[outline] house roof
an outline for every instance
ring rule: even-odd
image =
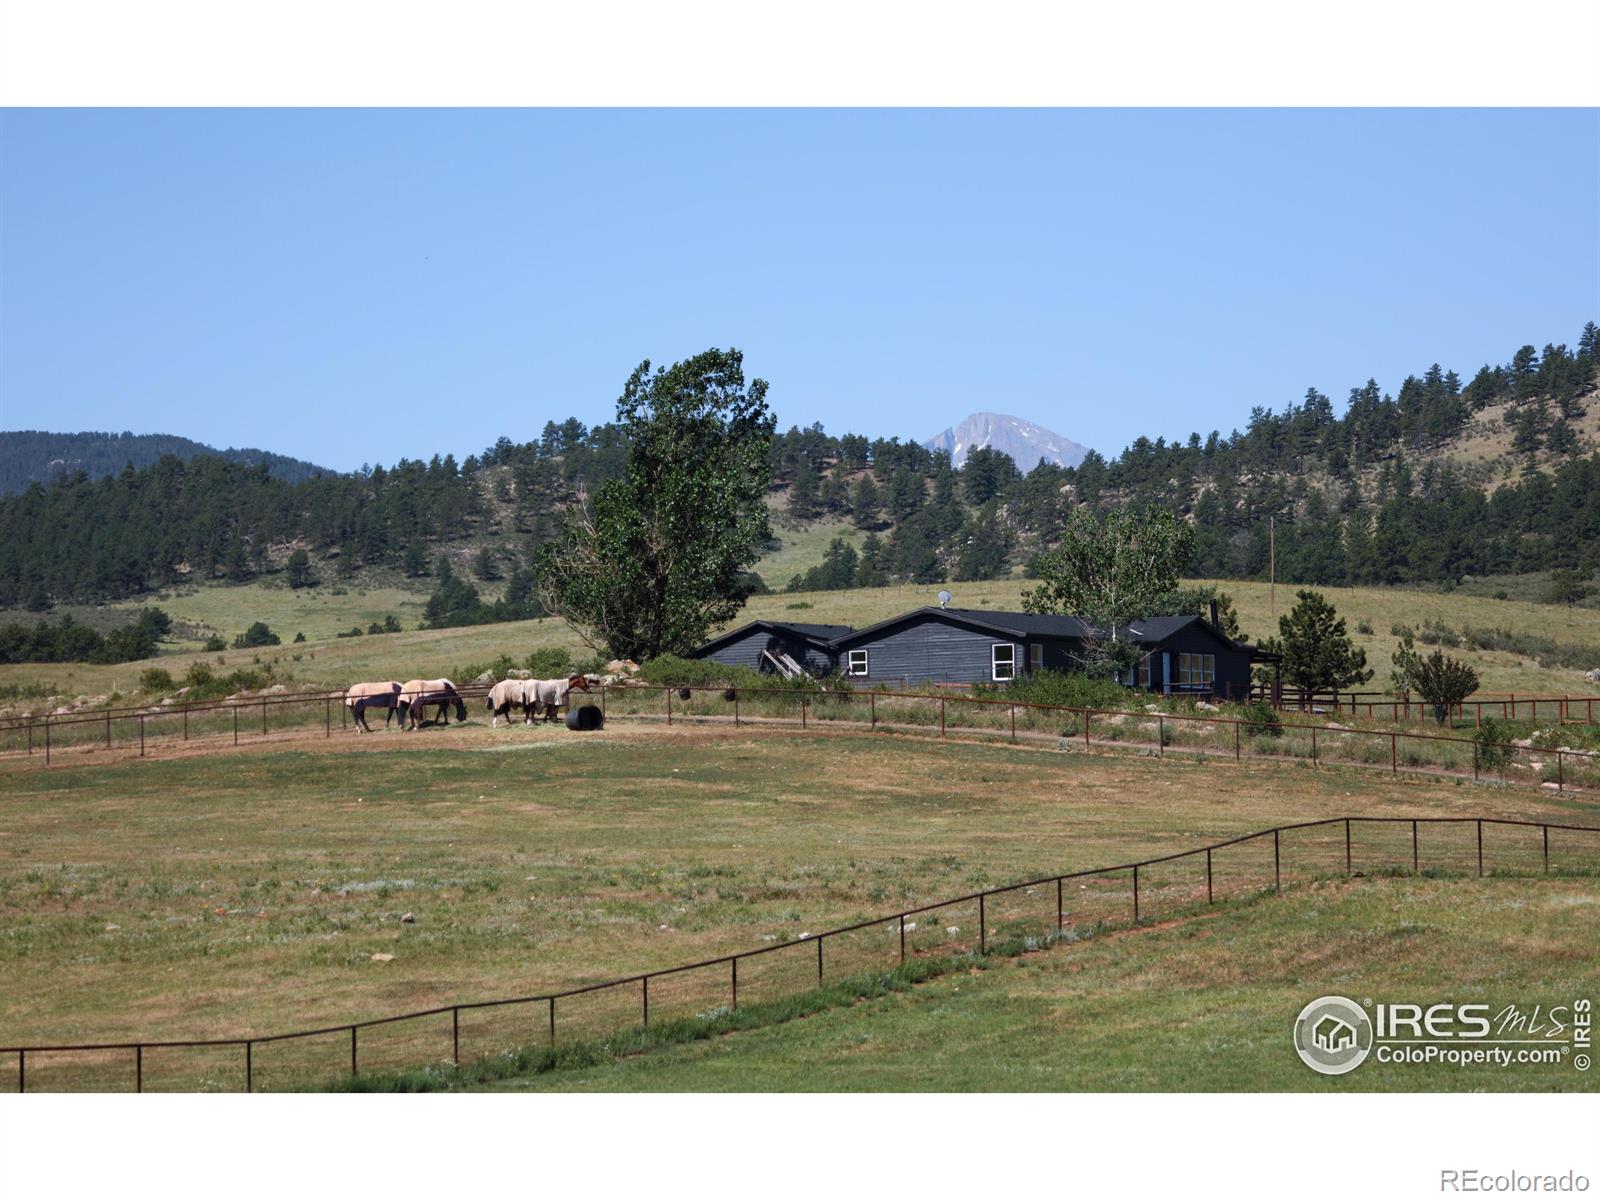
[[[696,654],[703,653],[757,630],[779,633],[788,633],[823,647],[853,631],[849,625],[767,621],[758,620],[713,638],[697,649]]]
[[[1008,611],[945,609],[928,606],[911,611],[834,639],[835,645],[858,640],[896,625],[920,618],[938,619],[982,631],[1022,638],[1054,638],[1081,640],[1104,632],[1078,617]],[[1230,646],[1245,647],[1233,642],[1197,614],[1148,618],[1131,622],[1118,632],[1139,644],[1159,644],[1190,625],[1198,623]]]

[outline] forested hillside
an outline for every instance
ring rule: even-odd
[[[1043,464],[1024,475],[1003,454],[975,451],[962,471],[917,443],[795,428],[775,439],[770,457],[774,506],[797,521],[856,528],[859,549],[841,538],[800,582],[812,588],[998,577],[1024,566],[1076,504],[1171,507],[1195,522],[1198,548],[1193,575],[1261,578],[1267,567],[1269,521],[1276,529],[1279,579],[1321,584],[1450,581],[1475,575],[1600,566],[1600,397],[1596,397],[1597,333],[1591,322],[1573,352],[1560,345],[1521,348],[1503,365],[1482,367],[1468,382],[1436,365],[1406,379],[1391,397],[1371,381],[1350,389],[1342,413],[1316,388],[1278,412],[1256,407],[1243,431],[1194,433],[1181,442],[1141,437],[1113,460],[1092,452],[1076,469]],[[458,464],[451,456],[287,483],[264,466],[242,466],[213,457],[165,458],[150,467],[95,480],[85,471],[0,501],[0,606],[125,597],[183,581],[247,578],[284,569],[300,549],[297,584],[378,568],[419,578],[431,574],[442,550],[472,559],[474,573],[526,597],[533,551],[554,533],[560,507],[622,470],[627,451],[618,428],[567,421],[525,444],[505,439]]]
[[[16,494],[34,483],[47,484],[62,476],[70,476],[82,470],[93,480],[120,472],[130,464],[136,469],[151,466],[167,455],[188,459],[206,454],[244,465],[265,464],[273,477],[292,483],[326,473],[325,469],[308,462],[258,449],[218,449],[175,435],[96,432],[61,433],[27,430],[0,432],[0,495]]]

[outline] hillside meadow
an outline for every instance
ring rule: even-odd
[[[292,590],[272,583],[203,586],[154,600],[184,626],[232,635],[261,619],[284,639],[281,647],[203,655],[196,640],[177,642],[153,663],[0,665],[0,689],[31,686],[65,696],[131,693],[144,666],[161,665],[179,675],[188,661],[203,659],[225,669],[262,660],[306,686],[338,687],[363,679],[450,675],[465,664],[486,662],[503,653],[518,659],[545,646],[564,646],[581,658],[591,654],[564,622],[556,618],[440,630],[416,629],[426,597],[395,581],[379,586]],[[1600,667],[1600,609],[1542,604],[1527,600],[1386,588],[1319,588],[1333,603],[1376,673],[1369,689],[1386,689],[1397,625],[1440,622],[1454,629],[1499,628],[1593,652],[1577,667],[1541,667],[1535,659],[1511,652],[1456,648],[1450,651],[1475,666],[1487,694],[1591,694],[1600,688],[1584,678],[1584,668]],[[921,605],[937,604],[938,586],[905,586],[810,593],[777,593],[752,597],[732,624],[761,619],[868,625]],[[1212,584],[1233,597],[1246,636],[1259,639],[1275,629],[1269,584],[1247,581],[1193,581]],[[957,608],[1017,609],[1026,580],[948,584]],[[339,638],[334,635],[393,613],[407,630],[400,634]],[[1293,606],[1296,585],[1277,585],[1277,614]],[[306,632],[306,643],[290,644],[295,632]]]

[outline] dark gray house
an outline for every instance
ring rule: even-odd
[[[778,671],[776,659],[785,654],[810,674],[819,675],[831,672],[836,664],[831,641],[852,631],[849,625],[812,624],[765,621],[757,621],[714,638],[697,649],[693,656],[765,672]]]
[[[1090,626],[1078,618],[1030,613],[925,607],[856,631],[848,627],[757,622],[707,643],[695,656],[767,670],[776,669],[761,653],[781,648],[814,675],[833,670],[863,684],[900,685],[1003,683],[1031,670],[1075,670]],[[1249,693],[1251,663],[1268,657],[1249,645],[1229,639],[1216,625],[1196,614],[1135,620],[1120,634],[1148,649],[1144,659],[1124,683],[1147,691],[1241,697]]]

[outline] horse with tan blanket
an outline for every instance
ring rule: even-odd
[[[458,721],[465,722],[467,716],[465,703],[452,682],[447,679],[413,680],[404,683],[399,694],[398,705],[403,728],[414,730],[420,728],[425,717],[427,708],[436,706],[439,710],[438,720],[443,724],[448,724],[448,709],[453,703]]]
[[[505,717],[511,724],[510,709],[518,706],[522,707],[524,724],[531,724],[537,712],[535,681],[530,680],[508,679],[495,684],[490,690],[486,698],[487,708],[492,713],[491,728],[495,727],[500,718]]]
[[[350,709],[357,733],[372,732],[364,717],[364,712],[367,708],[380,707],[386,711],[386,729],[394,715],[403,685],[396,681],[355,683],[346,690],[343,703]]]

